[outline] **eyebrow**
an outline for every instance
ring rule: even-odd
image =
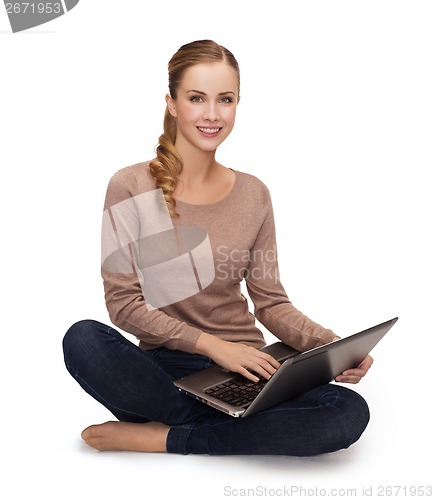
[[[191,89],[193,90],[188,90],[187,93],[196,93],[202,95],[206,95],[206,93],[202,91]],[[236,94],[232,91],[224,91],[226,92],[221,92],[218,94],[219,96],[224,95],[231,94],[235,96]]]

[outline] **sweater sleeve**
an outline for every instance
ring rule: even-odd
[[[324,328],[310,319],[292,305],[280,281],[278,266],[274,217],[271,199],[268,189],[264,186],[262,199],[263,221],[251,252],[251,257],[248,270],[246,274],[246,283],[249,294],[253,302],[255,316],[268,330],[283,342],[300,351],[304,351],[332,341],[338,338],[330,329]]]
[[[176,349],[193,353],[201,330],[168,315],[159,309],[147,304],[142,290],[138,262],[138,243],[146,215],[141,213],[139,218],[137,202],[139,198],[135,192],[134,179],[125,177],[125,173],[121,170],[112,177],[108,186],[104,209],[102,229],[101,248],[102,258],[101,273],[103,280],[106,306],[112,323],[124,331],[133,335],[149,347],[163,345],[170,349]]]

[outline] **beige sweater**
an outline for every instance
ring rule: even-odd
[[[255,318],[280,340],[299,350],[306,350],[334,340],[336,336],[331,330],[323,328],[304,315],[291,304],[279,279],[273,212],[269,191],[263,183],[252,175],[236,171],[236,180],[231,192],[220,201],[207,205],[194,205],[178,201],[177,208],[180,218],[171,218],[164,203],[161,190],[157,189],[146,163],[139,163],[118,171],[109,181],[104,210],[102,244],[102,273],[107,308],[113,324],[140,339],[140,346],[145,349],[164,345],[168,348],[194,353],[197,340],[201,332],[207,332],[228,341],[241,342],[259,348],[265,344],[263,334],[255,323]],[[240,283],[244,278],[254,307],[254,313],[249,311],[247,299],[240,292]]]

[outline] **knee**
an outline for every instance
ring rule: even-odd
[[[67,367],[73,366],[78,360],[78,358],[82,358],[93,349],[92,346],[95,340],[96,334],[98,332],[100,323],[93,320],[82,320],[73,324],[67,331],[63,338],[62,344],[65,362]]]
[[[340,429],[342,444],[342,448],[347,448],[358,440],[366,429],[370,419],[370,413],[368,405],[364,398],[356,392],[347,388],[345,396],[345,403],[342,408]]]
[[[370,413],[368,404],[362,396],[356,392],[352,391],[351,408],[353,417],[352,419],[355,424],[355,426],[359,428],[360,434],[364,431],[368,424],[370,417]]]
[[[368,424],[370,416],[369,408],[366,402],[362,396],[356,392],[343,386],[330,384],[316,389],[307,395],[311,397],[314,396],[319,397],[319,403],[324,409],[321,429],[321,433],[317,438],[317,443],[320,453],[335,451],[349,447],[359,439],[366,428]]]
[[[80,320],[72,325],[67,331],[63,339],[63,348],[66,352],[70,347],[74,346],[78,343],[80,343],[87,338],[88,338],[93,330],[93,326],[96,322],[92,320]]]

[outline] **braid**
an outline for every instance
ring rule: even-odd
[[[174,145],[176,136],[176,121],[166,108],[164,119],[164,129],[163,133],[159,138],[159,142],[156,148],[157,158],[151,161],[149,164],[151,175],[155,178],[157,187],[162,189],[170,215],[174,217],[180,217],[176,210],[176,202],[173,195],[180,174],[183,166],[182,159],[178,153]]]

